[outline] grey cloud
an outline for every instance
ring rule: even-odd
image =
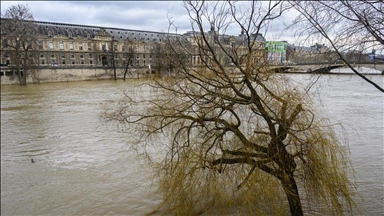
[[[154,31],[167,31],[169,26],[167,14],[177,27],[178,33],[184,33],[191,30],[189,17],[186,10],[183,6],[181,1],[49,1],[43,2],[29,1],[21,2],[1,1],[1,7],[3,11],[10,6],[20,3],[29,5],[34,15],[36,20],[88,25],[132,29]],[[286,23],[294,18],[294,14],[289,12],[284,14],[280,21],[276,21],[269,30],[266,39],[289,38],[289,33],[280,34],[284,27],[283,19]],[[241,32],[238,28],[234,27],[227,30],[227,34],[237,35]],[[174,28],[170,30],[174,33]]]

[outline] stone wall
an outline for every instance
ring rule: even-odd
[[[90,80],[113,79],[114,76],[113,68],[47,68],[43,69],[39,69],[34,75],[29,75],[27,79],[27,83],[32,83],[55,82],[62,82],[83,81]],[[127,74],[126,78],[136,78],[145,77],[150,75],[148,70],[142,69],[130,69]],[[1,84],[19,84],[18,79],[16,75],[7,75],[4,73],[1,77]],[[123,73],[124,70],[121,68],[116,69],[117,78],[122,79],[124,74]]]

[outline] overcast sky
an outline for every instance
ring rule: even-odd
[[[184,33],[191,30],[189,17],[182,5],[182,1],[90,1],[1,1],[1,12],[4,13],[6,9],[12,5],[21,4],[27,4],[30,8],[34,16],[35,20],[39,21],[58,22],[75,24],[90,25],[108,27],[113,27],[138,30],[144,30],[160,32],[167,31],[168,25],[168,20],[167,15],[173,19],[178,28],[178,33]],[[284,28],[283,21],[287,23],[294,18],[294,14],[290,13],[286,13],[284,17],[276,21],[274,25],[271,25],[266,35],[264,35],[267,40],[286,40],[290,43],[294,43],[294,38],[286,34],[281,37],[281,30]],[[231,35],[236,35],[240,34],[240,29],[232,28],[227,33]]]

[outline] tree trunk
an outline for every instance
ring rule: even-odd
[[[128,63],[125,68],[123,80],[125,81],[128,70],[129,63]]]
[[[20,85],[23,85],[22,78],[20,71],[20,56],[19,51],[17,48],[15,52],[16,54],[15,53],[16,57],[16,70],[18,78]]]
[[[292,175],[286,176],[285,180],[284,178],[280,179],[281,185],[282,183],[283,188],[288,200],[291,214],[293,216],[303,216],[303,214],[300,197],[298,191],[297,185],[295,180],[292,173]]]
[[[115,60],[113,56],[113,63],[114,77],[115,82],[117,80],[116,69]]]
[[[25,52],[23,62],[24,60],[23,65],[23,70],[22,81],[22,85],[27,85],[27,54],[29,53]]]

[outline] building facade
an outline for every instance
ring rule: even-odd
[[[201,55],[196,48],[195,37],[195,32],[188,32],[184,34],[172,34],[157,32],[105,27],[38,21],[29,21],[36,25],[37,31],[37,40],[33,47],[32,51],[36,59],[36,66],[40,68],[49,67],[107,67],[123,67],[127,65],[137,68],[149,68],[154,65],[156,60],[155,55],[157,49],[160,44],[164,44],[169,37],[173,37],[178,40],[189,44],[190,49],[188,61],[191,66],[203,64]],[[9,40],[2,30],[1,51],[1,65],[11,67],[16,64],[12,48],[8,45],[13,42]],[[244,35],[235,36],[223,35],[219,35],[220,41],[223,41],[229,45],[232,43],[238,43]],[[261,35],[257,35],[256,40],[263,46],[257,46],[259,50],[257,56],[258,61],[264,58],[264,44],[265,38]],[[5,75],[2,71],[1,75]]]

